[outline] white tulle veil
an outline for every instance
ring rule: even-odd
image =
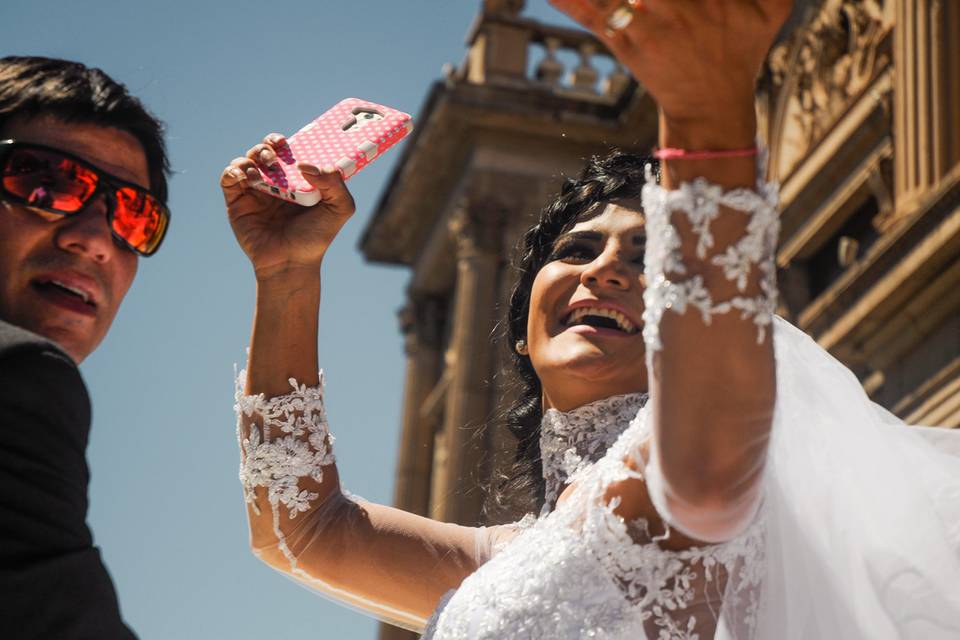
[[[775,336],[778,396],[769,461],[765,510],[768,523],[764,592],[758,617],[760,638],[900,638],[933,639],[960,638],[960,431],[908,426],[869,400],[856,377],[805,334],[782,319],[776,319]]]

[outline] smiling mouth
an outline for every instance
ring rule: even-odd
[[[587,307],[582,307],[574,310],[565,319],[564,326],[568,328],[580,325],[601,329],[609,329],[619,331],[628,334],[636,334],[639,330],[637,326],[623,314],[615,310]]]
[[[34,282],[33,287],[46,297],[78,311],[86,313],[93,313],[96,308],[96,304],[89,293],[81,289],[74,287],[55,279]]]

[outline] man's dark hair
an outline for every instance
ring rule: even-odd
[[[617,150],[604,157],[592,157],[577,178],[566,180],[559,195],[542,210],[538,222],[524,234],[519,243],[514,263],[516,275],[510,298],[502,339],[506,349],[513,382],[514,402],[504,410],[503,418],[508,428],[518,440],[514,468],[506,473],[497,472],[489,489],[490,493],[485,507],[488,517],[496,518],[500,513],[515,515],[540,509],[544,501],[540,440],[542,388],[529,356],[518,354],[513,348],[517,340],[526,340],[526,334],[531,292],[536,275],[547,262],[557,239],[578,223],[601,214],[606,203],[619,199],[640,199],[648,165],[659,180],[658,162],[647,156]]]
[[[87,124],[118,129],[133,135],[143,147],[148,165],[151,191],[163,201],[167,201],[169,165],[163,137],[163,126],[125,86],[115,81],[100,69],[87,67],[79,62],[41,57],[8,56],[0,59],[0,130],[12,119],[18,117],[28,119],[45,115],[53,116],[67,123]]]

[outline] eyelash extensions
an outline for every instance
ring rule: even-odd
[[[561,239],[557,244],[551,253],[549,259],[550,261],[574,258],[589,261],[593,260],[597,257],[598,253],[597,249],[588,243],[581,240],[571,239]],[[636,245],[636,255],[630,261],[642,267],[644,265],[645,243]]]

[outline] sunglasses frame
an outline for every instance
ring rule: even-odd
[[[112,237],[122,246],[140,256],[149,257],[155,254],[162,244],[168,232],[172,215],[168,206],[148,189],[117,177],[85,160],[75,155],[57,148],[30,142],[23,142],[12,139],[0,140],[0,167],[9,153],[19,148],[34,149],[60,155],[82,166],[97,175],[97,186],[80,209],[73,212],[66,212],[59,210],[30,204],[22,198],[7,191],[0,179],[0,196],[26,206],[64,217],[76,215],[84,211],[90,202],[94,201],[101,192],[106,194],[107,207],[106,216]],[[149,253],[138,250],[113,230],[113,223],[116,206],[116,192],[124,186],[148,195],[161,207],[166,219],[166,224],[161,238]]]

